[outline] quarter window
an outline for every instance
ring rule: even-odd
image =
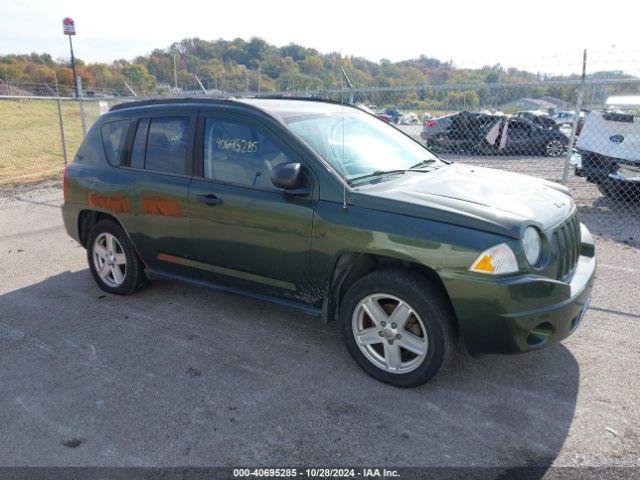
[[[209,118],[205,120],[204,143],[204,178],[213,179],[243,185],[260,187],[267,189],[275,189],[271,183],[269,175],[274,166],[283,163],[290,161],[285,153],[261,130],[252,125],[237,121]]]
[[[146,169],[164,173],[183,174],[185,173],[189,131],[189,118],[183,117],[159,117],[150,119],[147,137],[144,167]],[[136,162],[140,163],[137,157]]]
[[[127,134],[131,121],[129,120],[121,120],[104,124],[101,128],[101,135],[107,159],[113,166],[120,166],[123,159]]]

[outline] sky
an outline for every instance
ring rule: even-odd
[[[62,34],[62,19],[68,15],[75,20],[77,33],[73,43],[76,55],[86,61],[110,62],[119,58],[130,59],[188,37],[198,37],[206,40],[260,37],[278,46],[294,42],[324,52],[340,51],[345,55],[357,55],[376,61],[385,58],[396,61],[425,55],[448,61],[459,67],[476,67],[498,63],[544,73],[570,73],[580,71],[581,51],[586,47],[589,52],[588,70],[622,70],[640,75],[640,38],[638,34],[639,2],[614,0],[603,2],[566,0],[506,1],[403,0],[394,2],[331,0],[308,2],[302,0],[162,1],[111,0],[98,2],[90,0],[0,0],[0,54],[46,52],[56,58],[69,56],[68,41]]]

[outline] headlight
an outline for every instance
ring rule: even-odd
[[[524,232],[522,242],[526,258],[530,265],[535,265],[539,262],[541,254],[541,239],[539,234],[537,230],[533,227],[527,227]]]
[[[517,260],[513,251],[508,245],[503,243],[490,248],[481,253],[469,268],[469,271],[494,275],[501,274],[514,273],[518,271],[518,267]]]

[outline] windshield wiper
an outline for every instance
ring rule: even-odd
[[[397,169],[393,170],[377,170],[368,174],[363,175],[359,176],[349,179],[349,182],[357,181],[363,179],[380,176],[389,174],[404,173],[406,172],[406,169]]]
[[[416,169],[420,167],[426,166],[436,162],[436,160],[434,159],[424,159],[426,160],[422,160],[409,168],[409,170]]]
[[[424,170],[418,169],[418,167],[425,166],[436,162],[436,160],[428,159],[421,161],[415,165],[409,168],[405,169],[383,170],[377,170],[368,174],[363,175],[349,179],[349,183],[360,180],[368,178],[376,177],[389,174],[396,174],[410,172],[419,172],[423,173],[428,172],[433,170]]]

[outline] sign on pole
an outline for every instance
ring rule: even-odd
[[[63,33],[66,35],[74,35],[76,34],[75,29],[75,24],[72,18],[68,17],[67,17],[63,19]]]
[[[99,101],[98,103],[100,115],[107,113],[109,110],[108,102],[104,101]]]

